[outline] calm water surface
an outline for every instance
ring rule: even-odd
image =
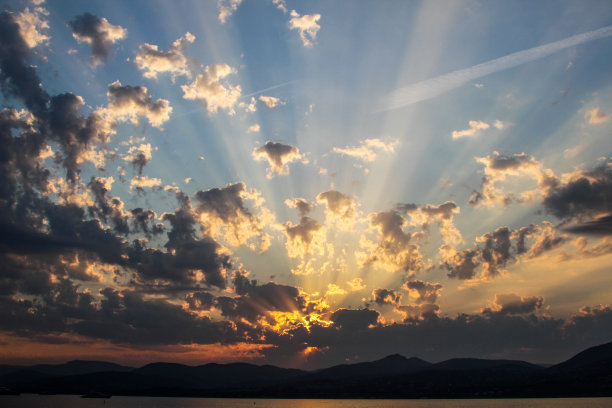
[[[281,408],[289,407],[294,408],[465,408],[469,407],[514,408],[522,407],[533,408],[607,408],[612,407],[612,398],[547,399],[513,399],[497,400],[491,399],[469,400],[334,400],[250,399],[165,398],[155,397],[113,397],[109,399],[83,399],[78,396],[64,395],[43,396],[39,395],[23,395],[19,396],[0,396],[0,408],[88,408],[92,407],[115,408]]]

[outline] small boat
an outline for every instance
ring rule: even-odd
[[[111,395],[106,393],[93,391],[91,392],[90,392],[81,396],[81,398],[99,398],[106,399],[111,398]]]

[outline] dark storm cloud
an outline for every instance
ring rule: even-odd
[[[592,221],[588,221],[583,223],[570,226],[564,228],[563,230],[569,232],[577,234],[586,235],[600,235],[598,236],[612,235],[612,215],[608,215],[606,216],[602,216],[597,218]]]
[[[380,314],[375,310],[369,309],[360,309],[356,310],[352,309],[339,309],[331,315],[331,319],[334,323],[334,325],[342,330],[351,332],[358,331],[362,332],[367,330],[371,326],[377,325]]]
[[[15,16],[7,11],[0,13],[0,78],[2,89],[4,94],[14,96],[24,101],[25,106],[36,115],[40,117],[44,117],[49,96],[41,87],[41,81],[36,72],[36,69],[27,63],[31,55],[31,51],[20,32],[19,26],[15,20]]]
[[[108,196],[109,191],[104,181],[100,178],[92,177],[88,185],[89,190],[93,193],[96,205],[89,207],[90,214],[97,216],[105,222],[111,221],[115,230],[117,233],[126,235],[130,232],[128,222],[128,217],[123,211],[123,204],[119,198]]]
[[[304,298],[295,287],[269,282],[260,286],[256,280],[250,280],[243,273],[235,272],[233,280],[234,287],[236,292],[239,296],[234,298],[226,297],[219,297],[217,300],[223,315],[233,319],[239,319],[243,318],[250,322],[254,322],[262,316],[267,316],[270,311],[287,312],[304,311],[307,305]]]
[[[199,291],[200,292],[195,292],[185,295],[185,300],[191,310],[210,310],[215,304],[215,297],[211,294],[207,292]]]
[[[80,171],[79,166],[82,155],[96,145],[104,144],[108,139],[109,134],[105,129],[107,128],[102,118],[95,112],[87,117],[78,112],[84,105],[83,99],[71,93],[64,93],[51,98],[49,119],[50,128],[53,139],[59,143],[62,153],[61,162],[67,173],[67,178],[72,184],[76,181]]]
[[[591,170],[583,170],[577,171],[571,181],[561,184],[550,190],[544,199],[543,203],[546,210],[560,219],[592,217],[604,213],[608,214],[612,212],[612,165],[607,161]]]
[[[98,17],[89,13],[85,13],[75,17],[68,24],[73,31],[73,35],[77,41],[89,43],[91,47],[92,59],[95,64],[107,60],[108,56],[112,49],[112,44],[120,39],[125,38],[128,31],[119,26],[113,26],[104,18]]]
[[[154,211],[149,209],[145,210],[142,208],[135,208],[129,211],[132,215],[133,229],[136,232],[141,232],[148,236],[160,234],[164,232],[164,225],[160,223],[155,223],[157,217]]]

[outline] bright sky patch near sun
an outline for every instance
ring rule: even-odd
[[[607,1],[532,3],[414,1],[325,2],[219,0],[203,2],[98,1],[78,2],[12,0],[2,9],[0,41],[0,167],[0,319],[1,363],[64,361],[71,358],[98,359],[134,364],[160,360],[190,363],[245,361],[309,368],[380,358],[394,352],[436,361],[455,356],[523,359],[538,362],[558,362],[577,351],[612,339],[612,147],[610,115],[612,111],[612,5]]]

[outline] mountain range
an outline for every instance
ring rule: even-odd
[[[213,363],[197,366],[168,363],[152,363],[139,368],[128,367],[106,362],[77,360],[58,365],[43,364],[30,366],[0,365],[0,387],[6,392],[74,394],[94,392],[118,395],[229,397],[339,398],[463,398],[494,397],[561,397],[612,396],[612,342],[587,349],[566,361],[549,367],[545,367],[518,360],[498,360],[459,358],[433,363],[414,357],[410,358],[395,354],[376,361],[341,365],[310,371],[244,363],[220,364]]]

